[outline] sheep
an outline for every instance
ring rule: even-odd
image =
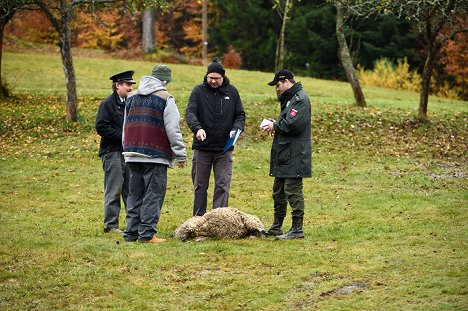
[[[173,236],[182,240],[183,242],[193,238],[196,241],[203,241],[210,237],[214,238],[229,239],[236,239],[253,236],[265,236],[265,231],[262,223],[259,218],[253,215],[247,214],[235,208],[227,207],[214,209],[202,216],[195,216],[187,220],[176,229]]]

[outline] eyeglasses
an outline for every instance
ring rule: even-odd
[[[207,79],[213,81],[213,80],[217,81],[223,78],[224,77],[211,77],[207,76]]]

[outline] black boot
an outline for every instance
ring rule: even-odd
[[[292,222],[292,226],[290,230],[283,234],[275,237],[276,240],[291,239],[304,238],[304,234],[302,229],[303,221],[303,217],[293,217]]]
[[[266,233],[267,235],[274,236],[282,235],[283,233],[282,229],[281,228],[283,223],[284,217],[282,217],[274,216],[274,220],[272,226],[268,230]]]

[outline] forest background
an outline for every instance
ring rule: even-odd
[[[92,15],[84,11],[79,11],[72,24],[73,45],[75,54],[120,58],[158,61],[166,63],[201,64],[202,40],[201,1],[192,0],[188,1],[176,0],[165,10],[156,11],[156,25],[155,29],[156,49],[152,54],[144,54],[142,47],[142,12],[127,14],[118,8],[97,11]],[[274,1],[269,0],[255,1],[230,1],[212,0],[208,9],[208,50],[210,56],[221,56],[226,68],[266,71],[273,72],[275,67],[275,55],[281,18],[273,10]],[[338,55],[338,43],[335,30],[336,15],[335,8],[325,1],[312,0],[295,3],[290,12],[285,40],[286,50],[284,66],[299,75],[325,79],[346,80]],[[425,38],[412,22],[389,15],[365,19],[352,19],[347,21],[346,33],[353,60],[362,74],[366,70],[373,70],[380,64],[404,64],[410,72],[421,73],[425,59],[424,54]],[[431,92],[436,95],[466,100],[468,96],[467,79],[465,72],[467,53],[467,34],[463,33],[455,40],[447,41],[435,66]],[[39,44],[45,44],[46,52],[51,52],[50,48],[58,43],[58,36],[48,19],[39,11],[19,11],[5,27],[4,51],[19,51],[33,47],[37,50]],[[363,84],[373,82],[360,77]],[[415,80],[414,89],[418,89],[419,85]]]

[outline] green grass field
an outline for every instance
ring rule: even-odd
[[[15,96],[0,103],[0,167],[3,174],[0,183],[0,215],[2,222],[0,233],[0,310],[466,310],[468,306],[468,235],[467,228],[468,196],[467,133],[468,107],[466,102],[430,97],[428,125],[414,122],[420,96],[415,93],[369,87],[363,88],[369,105],[364,109],[354,108],[351,88],[345,83],[299,77],[313,103],[313,178],[305,180],[306,213],[303,240],[277,241],[272,239],[216,240],[183,243],[170,237],[179,224],[191,216],[192,188],[189,167],[169,171],[167,193],[157,234],[169,241],[159,245],[125,243],[119,235],[102,233],[103,174],[98,153],[99,137],[94,130],[94,120],[100,100],[111,93],[109,75],[134,68],[136,81],[150,73],[153,62],[84,58],[75,57],[79,100],[79,123],[65,123],[64,78],[59,56],[4,53],[2,73]],[[268,177],[270,139],[257,127],[264,117],[275,117],[279,111],[273,88],[266,85],[274,74],[227,69],[227,75],[240,92],[247,115],[247,126],[235,149],[230,205],[258,216],[267,227],[272,221],[272,178]],[[172,64],[174,82],[169,85],[183,118],[188,97],[193,86],[202,81],[205,67]],[[189,155],[192,137],[183,120],[182,128]],[[126,220],[122,210],[122,229]],[[285,222],[288,230],[290,222],[289,215]]]

